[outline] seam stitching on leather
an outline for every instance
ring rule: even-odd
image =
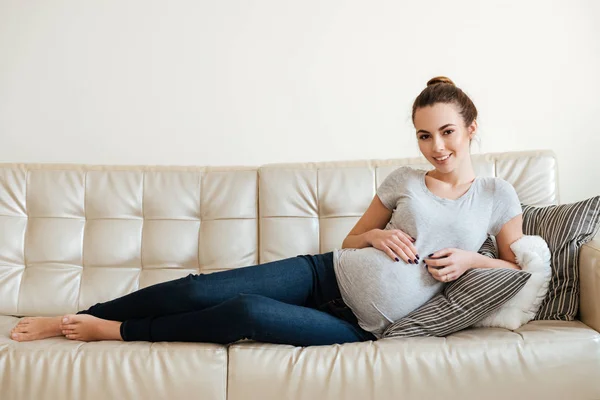
[[[142,171],[142,181],[141,200],[141,204],[142,222],[140,238],[140,272],[138,278],[138,287],[136,290],[140,290],[140,284],[142,273],[144,269],[143,258],[143,242],[145,222],[145,214],[144,207],[145,191],[146,171]]]
[[[23,262],[24,266],[23,273],[21,279],[17,296],[16,315],[20,315],[19,312],[19,307],[20,293],[22,292],[23,282],[27,267],[26,252],[25,248],[26,246],[26,241],[28,230],[29,219],[27,199],[28,187],[29,171],[30,170],[26,169],[25,180],[25,195],[24,195],[26,223],[23,239]]]
[[[83,278],[85,259],[84,255],[85,243],[85,234],[87,226],[87,182],[88,172],[87,169],[84,173],[84,205],[83,203],[84,209],[84,224],[82,236],[82,256],[81,260],[82,266],[80,277],[79,287],[76,306],[76,311],[79,311],[81,293],[82,289]]]

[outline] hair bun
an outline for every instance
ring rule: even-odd
[[[438,76],[431,79],[427,82],[427,86],[430,86],[435,84],[442,83],[449,84],[455,86],[454,82],[450,79],[446,77],[442,76]]]

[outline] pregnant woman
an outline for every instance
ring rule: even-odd
[[[198,274],[150,286],[113,300],[97,304],[76,314],[54,317],[23,318],[11,331],[11,338],[17,341],[27,341],[62,335],[71,340],[175,341],[229,343],[243,339],[301,346],[377,340],[387,326],[425,303],[442,290],[444,284],[458,278],[470,268],[519,268],[509,245],[523,235],[520,202],[513,187],[501,178],[475,176],[469,147],[477,131],[477,110],[467,95],[448,78],[438,77],[430,80],[413,103],[412,116],[420,151],[434,169],[428,171],[404,166],[392,171],[380,185],[369,207],[345,239],[341,249],[323,254],[298,256],[268,263],[208,274]],[[477,253],[489,234],[496,238],[500,259],[492,259]]]

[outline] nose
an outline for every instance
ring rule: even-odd
[[[444,148],[444,142],[442,138],[437,135],[435,135],[433,136],[432,145],[432,150],[435,152],[440,153]]]

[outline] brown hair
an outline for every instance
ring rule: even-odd
[[[465,126],[469,126],[477,117],[477,109],[469,97],[448,78],[443,76],[439,76],[431,79],[427,82],[427,87],[418,95],[413,104],[412,115],[413,124],[417,109],[433,105],[437,103],[452,103],[458,106],[460,115],[462,116]]]

